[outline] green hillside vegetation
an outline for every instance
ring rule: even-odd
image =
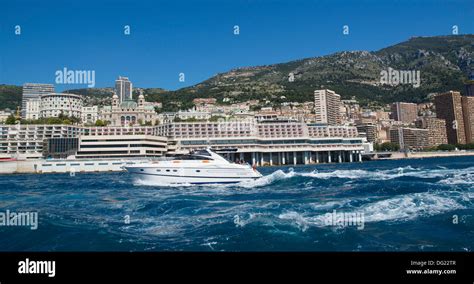
[[[0,109],[5,109],[7,108],[11,110],[16,110],[18,106],[22,105],[21,104],[22,94],[22,87],[20,86],[8,85],[1,84],[3,85],[0,85]]]
[[[72,116],[68,116],[60,114],[58,117],[40,118],[35,120],[31,120],[23,119],[19,120],[21,124],[64,124],[68,125],[77,124],[81,122],[81,119]],[[10,115],[7,119],[5,123],[10,125],[18,123],[18,119],[16,119],[14,115]]]

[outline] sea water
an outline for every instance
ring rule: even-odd
[[[27,226],[0,226],[0,251],[472,251],[474,246],[474,157],[455,157],[377,161],[371,162],[259,168],[264,177],[254,181],[231,185],[193,186],[158,186],[146,183],[126,173],[24,174],[0,176],[0,212],[38,212],[38,223],[35,231]],[[352,222],[342,222],[341,217],[360,217]]]

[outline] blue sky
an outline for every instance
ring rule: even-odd
[[[132,1],[90,0],[72,1],[12,1],[2,0],[0,15],[0,83],[21,85],[26,82],[54,83],[56,71],[65,67],[71,70],[95,70],[96,87],[112,86],[119,75],[128,76],[136,87],[159,87],[172,90],[198,83],[216,74],[238,67],[271,64],[309,57],[325,55],[344,50],[376,50],[408,39],[413,36],[451,35],[453,25],[457,25],[461,34],[474,34],[474,2],[470,0],[440,1],[433,0],[427,1],[300,1],[226,0]],[[56,85],[58,91],[87,85]],[[131,35],[124,35],[124,25],[131,26]],[[15,25],[21,25],[21,35],[15,35]],[[344,24],[349,26],[349,36],[342,33]],[[239,25],[240,35],[234,35],[234,25]],[[178,81],[180,72],[185,73],[185,82]]]

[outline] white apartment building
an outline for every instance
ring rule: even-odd
[[[80,132],[79,128],[75,126],[63,125],[0,125],[0,155],[5,156],[17,156],[28,159],[40,158],[43,156],[44,144],[45,141],[50,138],[73,138],[78,136]]]
[[[176,117],[177,115],[177,113],[175,112],[163,112],[159,114],[158,113],[157,117],[160,122],[160,124],[172,123]]]
[[[99,115],[99,111],[97,106],[90,106],[86,107],[82,107],[82,117],[81,117],[83,125],[84,124],[95,124],[95,123],[98,119]]]
[[[160,135],[155,127],[147,126],[122,127],[118,126],[112,127],[107,127],[83,127],[79,130],[81,135],[90,136],[102,136],[115,135],[119,136],[124,135]]]
[[[119,103],[121,103],[128,100],[132,100],[132,94],[133,86],[131,82],[128,77],[124,77],[120,76],[119,77],[115,82],[115,92],[119,99]]]
[[[158,136],[141,134],[130,134],[128,135],[81,135],[79,139],[79,148],[76,155],[77,158],[120,158],[143,157],[156,157],[163,156],[168,151],[167,142],[167,138]]]
[[[331,137],[343,137],[347,138],[352,137],[358,137],[358,132],[356,127],[346,126],[325,126],[309,124],[308,127],[308,134],[310,137],[321,138],[326,137],[324,138]]]
[[[202,120],[206,120],[211,118],[211,114],[210,112],[206,112],[188,111],[178,111],[177,116],[179,118],[183,120],[192,119]]]
[[[314,90],[314,106],[316,123],[326,124],[331,125],[336,125],[341,124],[341,108],[340,110],[341,102],[341,97],[333,91],[326,89],[321,90]]]
[[[28,120],[35,120],[40,118],[40,114],[41,100],[40,98],[33,98],[35,99],[30,99],[26,101],[26,117],[24,117]]]
[[[41,95],[43,95],[55,92],[54,87],[54,85],[50,84],[27,83],[23,84],[22,94],[21,117],[24,119],[26,119],[28,115],[28,111],[27,104],[28,101],[34,99],[39,100]]]
[[[12,113],[7,111],[0,111],[0,123],[5,123],[7,119]]]
[[[260,165],[273,165],[302,164],[326,162],[346,162],[361,161],[361,156],[365,145],[363,139],[359,137],[356,127],[343,126],[309,125],[298,122],[272,122],[258,123],[254,120],[254,123],[242,122],[205,122],[183,123],[172,123],[156,126],[158,135],[176,142],[176,152],[184,152],[210,147],[219,150],[231,160],[237,159]]]
[[[52,94],[41,95],[40,112],[40,117],[48,118],[49,117],[57,117],[61,114],[68,116],[73,116],[78,118],[82,118],[83,97],[79,95],[74,94],[58,93],[50,93]]]
[[[306,124],[294,122],[288,123],[259,123],[257,127],[259,137],[266,138],[290,138],[308,136],[307,126],[306,128],[305,125]]]
[[[247,112],[250,110],[250,106],[246,103],[235,103],[237,104],[226,105],[204,104],[200,104],[196,105],[195,110],[195,111],[199,112],[220,113],[227,114],[240,113]]]

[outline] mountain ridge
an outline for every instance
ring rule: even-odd
[[[288,62],[267,65],[235,68],[226,72],[220,73],[196,85],[169,92],[171,94],[191,97],[215,97],[219,99],[226,97],[238,97],[238,100],[261,97],[269,99],[275,99],[275,95],[284,96],[287,100],[304,101],[311,100],[315,88],[330,88],[341,94],[343,98],[355,97],[367,104],[371,102],[388,103],[397,100],[403,100],[413,102],[420,102],[427,101],[429,93],[446,91],[452,89],[463,91],[463,83],[474,64],[474,35],[457,35],[455,36],[413,37],[406,41],[375,51],[343,51],[323,56],[300,59]],[[380,71],[390,68],[405,70],[419,70],[421,74],[421,88],[414,88],[408,85],[390,86],[380,86]],[[294,81],[289,83],[288,78],[291,72],[294,76]]]

